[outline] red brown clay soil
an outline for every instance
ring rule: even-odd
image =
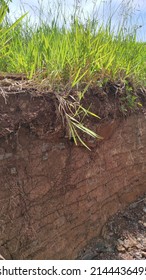
[[[139,260],[146,259],[146,193],[145,196],[141,197],[135,202],[133,203],[123,211],[118,213],[112,217],[104,227],[102,231],[102,235],[100,239],[95,240],[86,247],[81,253],[78,258],[86,260],[128,260]]]
[[[139,91],[138,101],[143,104],[143,108],[139,107],[133,112],[126,103],[127,93],[123,92],[121,97],[120,89],[117,95],[118,85],[108,85],[101,93],[99,89],[93,89],[87,92],[83,104],[87,109],[91,104],[91,111],[100,116],[101,121],[91,117],[86,119],[86,125],[104,137],[102,142],[88,138],[83,138],[90,148],[90,152],[80,145],[76,147],[73,142],[68,140],[68,135],[58,111],[58,100],[55,94],[46,90],[42,92],[35,88],[27,80],[11,76],[0,77],[0,189],[1,209],[0,218],[1,222],[0,227],[0,253],[7,259],[73,259],[77,258],[82,259],[118,259],[145,258],[146,246],[145,230],[146,226],[146,196],[143,197],[128,208],[111,219],[108,224],[104,226],[107,221],[117,210],[122,209],[136,199],[146,191],[146,175],[145,171],[146,167],[146,135],[145,124],[146,104],[145,91]],[[93,242],[78,256],[79,252],[95,237],[97,242]],[[97,239],[102,229],[102,238]]]

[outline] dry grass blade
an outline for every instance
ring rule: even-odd
[[[56,93],[55,95],[59,102],[58,109],[62,118],[62,123],[63,121],[64,126],[67,125],[68,133],[69,138],[73,138],[74,140],[74,142],[77,146],[78,141],[84,146],[89,149],[89,148],[86,144],[82,139],[78,131],[80,131],[84,133],[89,135],[91,137],[98,139],[103,139],[99,135],[91,130],[85,126],[82,122],[85,117],[85,116],[92,115],[95,117],[99,118],[99,117],[90,111],[81,106],[79,100],[77,103],[76,99],[73,98],[74,102],[72,100],[72,102],[68,100],[64,97]],[[82,115],[82,121],[80,115]]]

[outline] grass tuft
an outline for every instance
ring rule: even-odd
[[[83,122],[85,115],[90,115],[93,113],[82,107],[80,102],[87,90],[91,87],[102,87],[110,81],[119,81],[126,84],[127,79],[133,80],[137,84],[146,85],[146,66],[145,43],[136,42],[136,33],[138,26],[131,28],[128,27],[128,20],[132,13],[132,1],[129,0],[124,10],[124,1],[116,8],[115,13],[122,10],[121,22],[115,28],[113,22],[114,14],[112,11],[112,0],[108,1],[109,9],[110,13],[106,23],[99,20],[95,3],[94,2],[92,16],[84,15],[82,10],[80,1],[75,1],[74,10],[70,16],[65,15],[64,6],[59,2],[53,17],[53,11],[48,7],[47,19],[51,19],[48,23],[45,19],[42,3],[40,3],[40,7],[39,24],[32,25],[29,17],[23,19],[24,15],[17,20],[12,24],[6,15],[9,11],[8,7],[9,1],[2,0],[0,16],[0,72],[25,73],[29,79],[40,81],[41,85],[48,88],[57,93],[57,97],[59,101],[59,109],[63,118],[66,122],[75,143],[79,141],[86,146],[79,134],[79,130],[86,133],[95,138],[99,138],[99,136],[84,126]],[[73,102],[69,102],[58,93],[65,91],[70,95],[72,90],[77,93],[76,98]],[[135,102],[135,98],[130,98],[133,91],[129,89],[126,101],[132,106]]]

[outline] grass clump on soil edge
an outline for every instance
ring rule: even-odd
[[[145,85],[146,79],[145,44],[136,41],[136,32],[138,27],[128,27],[128,19],[131,15],[132,11],[132,1],[127,2],[126,11],[122,10],[121,20],[115,28],[112,21],[114,15],[111,11],[112,1],[108,2],[110,13],[106,22],[99,23],[98,15],[96,12],[96,6],[94,2],[92,16],[85,16],[81,7],[81,1],[75,1],[74,10],[71,15],[66,15],[63,4],[57,2],[54,15],[51,8],[47,7],[47,20],[45,20],[45,15],[42,4],[40,3],[39,23],[33,25],[29,17],[22,17],[12,24],[6,15],[9,11],[8,5],[10,1],[1,0],[1,4],[3,11],[0,15],[0,39],[2,39],[0,45],[0,71],[11,73],[22,73],[26,74],[28,78],[41,88],[51,91],[56,95],[59,105],[59,111],[63,119],[63,123],[67,126],[70,135],[76,144],[80,142],[88,148],[86,144],[82,139],[80,132],[87,133],[90,137],[101,138],[95,132],[86,127],[84,123],[85,117],[91,115],[96,118],[100,118],[89,110],[91,109],[82,107],[82,100],[87,92],[91,89],[95,89],[100,92],[112,84],[111,94],[115,95],[120,92],[121,108],[121,113],[126,114],[128,109],[133,110],[138,106],[142,105],[137,96],[136,89],[139,85]],[[123,0],[119,6],[115,12],[122,7]],[[126,14],[128,10],[130,14]]]

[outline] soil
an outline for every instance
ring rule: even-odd
[[[112,217],[104,227],[102,231],[101,237],[97,241],[93,240],[80,254],[78,259],[91,260],[139,260],[146,259],[146,193],[144,196],[139,198],[136,202],[133,203],[129,206],[123,211],[118,213]]]
[[[4,76],[0,75],[0,96],[1,100],[0,105],[0,121],[1,125],[0,130],[0,137],[3,139],[6,135],[14,136],[13,141],[14,144],[12,153],[8,150],[4,158],[11,162],[9,158],[14,152],[16,144],[15,138],[19,139],[19,143],[23,145],[24,139],[23,134],[27,139],[27,130],[31,137],[41,141],[42,135],[52,135],[52,138],[49,144],[56,143],[56,148],[46,152],[46,158],[43,157],[43,161],[42,166],[46,166],[46,169],[52,165],[44,165],[44,161],[49,157],[54,161],[54,151],[58,153],[58,140],[54,141],[55,137],[61,139],[64,146],[65,133],[62,129],[60,133],[61,116],[58,116],[58,99],[50,91],[36,89],[34,86],[23,77]],[[101,237],[91,242],[87,247],[83,249],[78,258],[87,260],[100,259],[146,259],[146,195],[125,209],[125,211],[117,213],[116,216],[112,217],[102,230]],[[133,108],[128,108],[125,100],[127,97],[126,92],[123,92],[125,99],[121,99],[120,92],[117,91],[118,85],[112,87],[108,84],[108,88],[101,92],[97,89],[91,90],[86,93],[86,98],[83,102],[86,108],[90,108],[91,104],[91,111],[100,116],[102,121],[126,117],[132,113]],[[142,108],[137,105],[134,112],[137,114],[139,110],[146,114],[146,93],[145,89],[141,89],[137,94],[137,102],[139,101],[143,106]],[[80,170],[82,153],[80,154],[75,153],[76,161]],[[36,161],[32,171],[35,165],[39,169],[34,172],[42,172],[39,170],[40,162],[38,163],[36,158],[33,158],[34,154],[32,154],[32,162]],[[139,150],[137,154],[134,153],[136,160],[140,164],[144,162],[142,155],[138,160]],[[94,123],[92,117],[88,120],[90,129],[94,129]],[[15,165],[10,168],[11,172],[10,176],[15,175],[16,169]],[[72,205],[76,195],[72,192],[70,196],[73,200],[70,200],[70,204]],[[32,189],[29,196],[35,200],[35,191],[31,193]],[[108,169],[111,164],[116,164],[108,159],[107,163]],[[64,247],[62,247],[62,253],[60,253],[60,258],[64,258]],[[48,237],[48,229],[51,223],[49,219],[47,230],[45,229]],[[85,223],[84,215],[87,211],[83,210],[82,218]],[[56,204],[57,190],[53,197]],[[63,244],[64,240],[59,239],[54,246],[59,242]],[[75,207],[70,214],[75,216]],[[44,190],[44,194],[48,187],[48,180]],[[58,168],[58,174],[62,174],[59,166]],[[133,176],[137,181],[138,175],[134,174]],[[32,247],[31,256],[35,257]],[[131,145],[131,142],[126,141],[126,145]],[[39,148],[41,143],[44,148],[42,141],[38,143]],[[55,207],[52,202],[52,206],[53,212]],[[63,154],[62,146],[59,146],[61,151]],[[109,136],[106,135],[105,140],[107,140]],[[54,182],[56,190],[58,186]],[[58,194],[60,200],[60,188]],[[90,211],[91,206],[87,205]],[[73,145],[68,140],[69,145]],[[66,158],[66,154],[62,156],[66,159]],[[30,234],[26,235],[26,240]],[[138,130],[141,134],[142,129]],[[26,159],[27,157],[27,148],[26,150]],[[23,164],[22,166],[22,175],[23,173]],[[24,165],[24,169],[26,173],[26,168]],[[46,173],[43,173],[44,179]],[[41,206],[43,208],[43,199]],[[49,241],[51,244],[51,240],[49,236]],[[56,133],[57,137],[52,133]],[[55,172],[53,168],[52,174]],[[84,204],[82,208],[86,208]],[[100,224],[96,226],[102,227]],[[87,236],[83,236],[84,240]],[[24,249],[26,246],[24,241],[24,243]],[[56,251],[58,255],[58,247]],[[45,256],[48,258],[47,252]],[[45,255],[41,255],[42,259]],[[136,167],[138,170],[138,163]],[[112,91],[116,88],[115,92]],[[27,184],[24,185],[28,188]],[[100,166],[102,170],[102,165],[100,165]],[[57,210],[57,216],[58,214],[58,208]],[[42,218],[42,224],[44,221]],[[0,258],[4,258],[1,255]],[[88,145],[93,143],[90,142]],[[34,209],[36,215],[36,208],[35,210]],[[139,144],[139,149],[141,149]],[[3,155],[1,157],[3,160]],[[23,161],[25,165],[24,158]],[[143,179],[145,183],[144,176]],[[70,181],[72,186],[72,181]],[[23,223],[23,218],[21,222]],[[58,234],[57,236],[62,236]],[[109,90],[110,87],[111,93]],[[55,181],[52,175],[53,180]],[[116,194],[118,196],[117,191]]]

